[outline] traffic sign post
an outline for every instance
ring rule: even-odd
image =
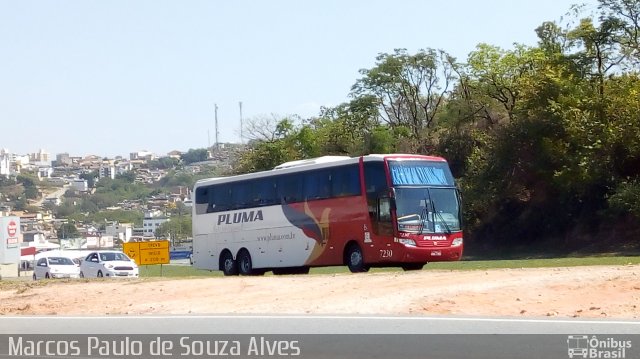
[[[2,216],[0,219],[0,265],[0,277],[2,278],[19,277],[20,257],[20,239],[21,235],[20,222],[20,218],[16,216]]]
[[[161,264],[161,276],[162,274],[162,264],[170,264],[169,241],[164,240],[160,241],[134,242],[123,243],[123,252],[126,254],[139,265],[152,265]]]
[[[140,264],[144,265],[161,264],[170,264],[169,241],[152,241],[150,242],[139,242],[139,252]]]

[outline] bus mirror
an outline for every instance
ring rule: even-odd
[[[378,208],[379,206],[378,212],[379,220],[385,222],[390,221],[391,217],[391,210],[392,202],[391,198],[387,197],[381,197],[378,201]]]

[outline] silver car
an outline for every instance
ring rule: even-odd
[[[82,278],[89,277],[132,277],[137,278],[139,275],[139,270],[137,264],[121,251],[96,251],[91,253],[80,263],[80,275]]]

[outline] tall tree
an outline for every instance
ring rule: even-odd
[[[370,69],[364,69],[359,72],[363,75],[352,88],[352,95],[356,97],[370,95],[375,97],[380,108],[381,119],[393,127],[404,127],[408,129],[410,137],[418,147],[428,135],[441,108],[444,104],[455,76],[453,69],[455,65],[455,59],[443,50],[427,49],[418,51],[415,55],[409,54],[406,49],[396,49],[393,54],[382,53],[376,57],[376,66]]]
[[[76,224],[70,223],[63,223],[57,230],[56,232],[59,239],[75,238],[79,236],[80,234],[75,225]]]
[[[235,172],[242,173],[269,170],[284,162],[315,156],[315,137],[311,135],[308,125],[296,124],[302,121],[296,117],[288,117],[280,118],[273,115],[269,117],[260,117],[247,121],[245,133],[250,140],[248,144],[248,150],[243,153],[235,165]]]
[[[617,32],[615,39],[620,45],[623,54],[630,57],[632,61],[637,65],[640,60],[640,1],[636,0],[599,0],[599,8],[601,12],[600,19],[600,23],[607,24]]]
[[[88,188],[93,188],[95,185],[96,179],[98,175],[97,171],[92,171],[90,172],[86,172],[79,175],[80,178],[86,180]]]
[[[189,149],[185,154],[184,152],[181,156],[182,162],[183,160],[185,164],[195,163],[193,162],[199,162],[207,160],[209,155],[207,149],[202,148],[200,149]]]

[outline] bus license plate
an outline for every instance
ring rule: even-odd
[[[431,251],[431,256],[441,256],[441,254],[442,254],[440,250],[435,250],[437,251]]]

